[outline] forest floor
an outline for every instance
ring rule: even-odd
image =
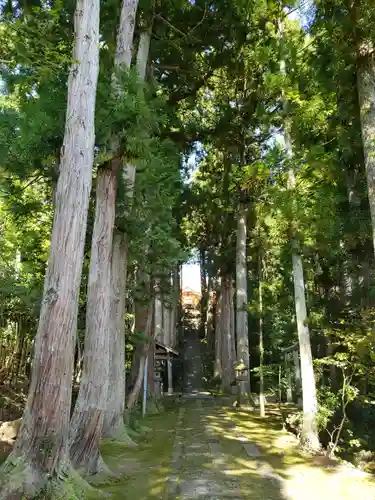
[[[268,405],[266,418],[260,418],[257,413],[242,409],[235,409],[223,399],[199,395],[189,398],[167,398],[165,412],[147,416],[142,422],[142,426],[148,427],[148,431],[143,437],[135,438],[138,443],[138,448],[129,448],[117,443],[103,443],[102,452],[107,465],[118,474],[118,478],[98,484],[95,480],[95,487],[115,500],[145,500],[150,499],[167,500],[220,499],[295,500],[330,499],[349,500],[354,499],[375,500],[375,480],[369,475],[357,469],[323,457],[312,457],[302,454],[295,436],[281,430],[282,426],[279,411],[276,405]]]

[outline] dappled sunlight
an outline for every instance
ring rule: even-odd
[[[282,430],[279,416],[274,412],[265,419],[261,419],[252,413],[238,412],[227,409],[227,413],[235,423],[234,431],[242,434],[239,442],[254,441],[262,454],[257,460],[258,464],[267,462],[283,480],[284,488],[284,493],[289,500],[312,500],[317,498],[321,500],[332,499],[349,500],[357,497],[363,500],[375,500],[375,483],[369,476],[356,469],[337,464],[334,468],[326,457],[311,457],[301,451],[296,437]],[[237,462],[240,467],[251,467],[251,461],[238,458]]]
[[[353,468],[349,469],[339,464],[335,467],[329,466],[324,457],[312,457],[301,453],[296,437],[282,430],[279,415],[274,411],[263,420],[252,412],[237,411],[230,407],[220,406],[217,401],[186,400],[179,409],[182,417],[178,419],[176,410],[146,418],[146,425],[151,428],[151,432],[138,441],[139,448],[131,449],[117,443],[103,443],[102,451],[107,463],[120,477],[101,486],[101,490],[112,495],[114,499],[145,500],[149,499],[168,500],[188,500],[214,498],[223,498],[265,500],[350,500],[357,497],[361,500],[375,500],[375,485],[368,475]]]
[[[281,500],[285,498],[280,489],[279,485],[258,474],[256,466],[251,460],[246,461],[246,454],[241,444],[233,431],[233,422],[215,402],[203,402],[198,400],[193,404],[186,405],[184,418],[180,429],[176,432],[182,444],[179,457],[176,463],[178,481],[178,486],[169,498],[173,499],[178,498],[189,500],[197,498],[205,499],[212,498],[234,498],[239,499],[250,498],[274,500]],[[195,433],[185,432],[187,427],[195,427]],[[243,459],[243,463],[238,463],[239,458]]]
[[[247,469],[242,469],[226,470],[222,471],[223,474],[229,476],[236,476],[247,475],[252,473],[249,469],[245,468]]]

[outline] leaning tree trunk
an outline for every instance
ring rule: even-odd
[[[80,385],[79,392],[71,422],[70,445],[70,453],[73,466],[87,474],[95,474],[101,470],[102,464],[99,447],[107,398],[109,374],[109,332],[110,298],[108,292],[110,288],[110,273],[112,241],[115,216],[116,178],[116,171],[112,170],[110,178],[105,170],[99,169],[97,176],[95,218],[93,230],[88,284],[86,314],[86,325],[84,349],[82,379]]]
[[[360,110],[360,115],[363,147],[365,159],[365,166],[367,175],[368,195],[372,225],[373,247],[375,253],[375,47],[369,42],[361,44],[358,48],[357,67],[357,82]]]
[[[35,343],[35,351],[30,389],[21,429],[15,446],[4,467],[5,472],[12,471],[16,463],[16,481],[1,485],[2,498],[12,498],[31,497],[50,480],[61,478],[63,465],[68,463],[68,444],[75,338],[88,209],[91,187],[95,128],[94,124],[96,91],[99,65],[99,2],[95,0],[78,0],[75,13],[75,43],[68,85],[68,96],[65,132],[58,183],[50,252],[45,280],[39,323]]]
[[[237,244],[236,267],[236,313],[237,347],[237,361],[244,364],[247,369],[247,380],[241,382],[240,387],[241,395],[250,395],[250,367],[249,352],[248,329],[248,310],[247,287],[247,271],[246,248],[246,206],[241,206],[238,214],[237,227]]]

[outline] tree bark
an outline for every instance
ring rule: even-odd
[[[297,403],[300,408],[302,406],[301,393],[301,386],[302,388],[301,379],[301,375],[300,364],[299,355],[297,349],[293,349],[293,359],[294,367],[295,381],[297,397]]]
[[[116,182],[116,172],[113,168],[110,177],[107,170],[99,169],[97,176],[95,217],[92,240],[88,285],[87,300],[86,326],[83,361],[83,371],[79,392],[71,422],[70,443],[70,454],[73,466],[87,474],[95,474],[101,470],[102,462],[100,458],[99,444],[102,434],[103,420],[107,402],[109,378],[109,332],[110,300],[109,293],[110,287],[111,253],[115,214]]]
[[[160,288],[158,284],[157,283],[156,290],[154,310],[154,322],[155,340],[158,340],[159,342],[163,342],[163,307],[160,294]]]
[[[361,44],[358,48],[357,67],[357,82],[360,110],[360,115],[362,138],[363,148],[365,160],[365,166],[367,175],[368,195],[372,225],[373,247],[375,253],[375,48],[369,42]]]
[[[112,408],[106,413],[104,437],[114,437],[130,443],[123,426],[123,414],[125,402],[125,364],[124,360],[125,346],[124,326],[125,306],[125,298],[118,299],[116,290],[112,290],[112,298],[118,303],[110,307],[117,310],[117,316],[113,318],[111,329],[113,338],[110,362],[111,370],[110,375],[111,379],[108,396],[108,408]],[[117,42],[115,67],[128,68],[131,62],[131,51],[138,0],[124,0],[121,16]],[[122,242],[112,256],[112,267],[120,270],[121,274],[118,278],[121,282],[118,289],[120,294],[125,295],[127,277],[128,247],[127,234],[116,233],[114,239],[121,239]],[[146,70],[151,34],[147,32],[141,34],[137,56],[137,68],[140,78],[144,79]],[[127,198],[130,206],[133,197],[136,171],[135,165],[126,162],[123,172],[124,181],[127,188]],[[115,286],[114,280],[111,286]]]
[[[303,423],[301,437],[301,442],[303,446],[311,450],[316,451],[320,450],[320,444],[318,435],[317,420],[317,416],[318,408],[310,337],[309,328],[307,322],[307,311],[302,258],[300,254],[297,240],[293,236],[291,240],[294,292],[296,316],[301,363],[302,392],[303,400]],[[292,145],[290,137],[288,121],[286,121],[284,128],[285,143],[288,156],[292,159]],[[295,189],[295,178],[294,171],[290,168],[288,182],[290,191]]]
[[[219,286],[216,294],[217,299],[216,300],[215,323],[215,354],[214,373],[214,377],[222,379],[223,374],[222,367],[221,357],[222,345],[222,327],[221,323],[222,305],[222,296],[221,291]]]
[[[169,337],[170,317],[170,311],[168,306],[164,303],[162,303],[162,340],[163,344],[168,345],[169,345]]]
[[[231,384],[234,379],[234,366],[233,366],[235,359],[233,355],[234,347],[234,336],[233,325],[231,319],[231,310],[233,306],[233,292],[232,279],[231,275],[222,276],[221,286],[222,302],[220,322],[221,326],[222,346],[221,353],[222,373],[223,371],[222,380],[222,389],[227,392],[231,391]]]
[[[262,266],[261,255],[259,255],[258,272],[259,285],[258,286],[259,314],[259,340],[260,362],[259,372],[260,378],[259,400],[260,404],[260,416],[265,418],[265,406],[264,383],[264,371],[263,367],[264,363],[264,355],[263,322],[263,300],[262,277]]]
[[[206,320],[207,325],[206,330],[206,334],[207,348],[210,359],[215,360],[215,320],[216,312],[215,295],[213,283],[213,279],[211,277],[209,287],[210,290],[209,295],[209,304],[208,304]]]
[[[17,489],[2,484],[2,497],[17,499],[23,496],[31,497],[50,480],[61,477],[62,469],[68,462],[68,443],[74,354],[79,296],[88,210],[92,179],[95,128],[94,124],[96,91],[99,65],[99,2],[95,0],[78,0],[75,13],[75,42],[68,84],[67,112],[59,178],[57,184],[56,203],[51,241],[51,246],[46,275],[38,329],[35,341],[35,351],[29,395],[19,435],[13,451],[6,462],[4,469],[11,472],[14,463],[25,462],[25,468],[23,472],[17,467]]]
[[[175,266],[172,273],[172,306],[171,313],[170,328],[171,346],[175,348],[177,341],[177,333],[178,311],[180,299],[179,294],[179,288],[178,271],[177,266]]]
[[[289,364],[289,358],[288,353],[285,353],[284,358],[285,367],[286,381],[286,396],[288,404],[293,402],[292,380],[291,371]]]
[[[237,347],[237,361],[243,363],[248,369],[246,373],[248,377],[246,381],[241,382],[240,387],[242,396],[250,394],[250,368],[249,351],[248,328],[248,309],[247,286],[247,271],[246,248],[246,206],[241,206],[239,210],[237,221],[237,244],[236,267],[236,313]]]
[[[138,399],[144,377],[144,372],[146,357],[149,351],[149,342],[146,342],[142,347],[142,353],[140,357],[138,371],[134,386],[131,392],[128,397],[127,402],[127,412],[131,412],[131,411],[135,404]],[[151,334],[152,323],[153,309],[152,305],[153,301],[151,300],[147,307],[146,313],[147,315],[147,319],[145,327],[145,332],[146,336],[150,336]]]
[[[206,254],[204,250],[200,250],[200,273],[201,289],[200,312],[200,334],[201,338],[206,338],[206,328],[207,324],[206,321],[208,302],[208,286],[207,281],[206,258]]]
[[[296,317],[300,351],[303,403],[303,423],[301,439],[303,445],[312,450],[320,450],[320,445],[318,436],[317,421],[317,414],[318,408],[317,404],[316,389],[311,348],[311,344],[309,330],[307,323],[307,313],[302,260],[301,256],[297,251],[296,243],[294,240],[292,254],[293,272],[295,303]]]
[[[110,299],[109,337],[109,382],[107,394],[107,410],[104,417],[102,434],[104,438],[114,439],[131,444],[131,442],[125,430],[123,418],[124,412],[126,387],[125,372],[125,341],[124,322],[126,306],[125,301],[125,296],[127,276],[127,250],[128,246],[127,235],[119,231],[115,231],[113,238],[111,261],[111,269],[112,277],[108,291]],[[120,21],[117,33],[113,80],[113,89],[120,97],[123,92],[123,88],[117,84],[116,71],[129,69],[131,63],[135,21],[138,4],[138,0],[123,0],[121,8]],[[135,176],[135,170],[132,165],[121,165],[125,184],[128,190],[126,196],[131,200],[133,195]],[[115,154],[119,145],[117,137],[112,137],[112,154]]]
[[[293,236],[291,240],[294,291],[295,305],[301,364],[302,391],[303,401],[303,423],[301,437],[301,442],[303,446],[311,450],[316,451],[320,450],[320,444],[318,435],[317,418],[318,408],[310,337],[309,328],[307,322],[307,311],[302,258],[300,254],[297,240]],[[287,152],[289,157],[292,158],[292,148],[288,124],[286,123],[284,131]],[[295,178],[294,171],[290,168],[288,182],[290,191],[295,189]]]
[[[25,332],[21,316],[16,324],[17,342],[16,352],[16,356],[13,373],[12,374],[12,382],[14,383],[18,380],[20,371],[22,367],[21,363],[22,359],[22,355],[24,348],[25,336]]]
[[[123,234],[116,232],[114,238],[112,249],[111,268],[111,285],[110,289],[111,293],[110,316],[110,335],[109,358],[110,362],[109,371],[109,383],[107,399],[107,406],[104,419],[102,434],[104,438],[115,439],[122,442],[131,443],[126,433],[124,425],[125,395],[125,333],[124,329],[125,299],[126,278],[127,274],[126,267],[126,261],[121,257],[128,252],[122,248],[127,244],[126,239]]]
[[[137,283],[141,290],[140,295],[135,300],[135,332],[137,333],[146,334],[146,330],[149,307],[145,294],[149,292],[150,288],[149,277],[145,274],[139,271],[137,278]],[[131,368],[130,385],[132,391],[139,371],[139,366],[142,355],[144,351],[144,344],[140,342],[137,342],[133,355]]]

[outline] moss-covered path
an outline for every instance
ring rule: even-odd
[[[198,398],[185,401],[180,409],[173,451],[171,472],[168,479],[168,500],[179,499],[183,500],[196,499],[218,500],[223,499],[247,499],[251,498],[277,500],[283,498],[281,478],[269,467],[260,467],[256,460],[259,455],[259,451],[255,444],[236,433],[235,424],[223,407],[215,400]],[[250,463],[248,459],[250,454],[254,460]]]
[[[322,457],[311,458],[302,454],[294,437],[282,431],[277,408],[269,407],[267,417],[261,420],[255,412],[236,411],[230,406],[226,406],[219,399],[195,397],[190,399],[185,399],[165,413],[148,417],[144,423],[152,429],[145,438],[140,440],[138,449],[130,449],[111,444],[103,452],[108,465],[122,475],[120,479],[112,484],[102,485],[102,489],[113,494],[113,499],[145,500],[149,499],[168,500],[220,499],[257,500],[353,500],[375,500],[375,484],[369,476],[353,468],[341,465]]]

